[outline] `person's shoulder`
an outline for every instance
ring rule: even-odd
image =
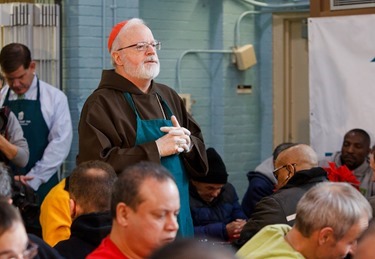
[[[41,98],[45,97],[44,96],[50,99],[58,98],[59,99],[67,99],[66,94],[60,89],[46,82],[40,80],[40,90]]]
[[[273,185],[273,183],[269,177],[262,172],[256,171],[251,171],[247,173],[247,176],[249,183],[254,184],[263,184],[265,182],[270,184]],[[272,174],[272,171],[271,172]]]
[[[335,151],[337,152],[327,154],[326,153],[324,157],[319,157],[318,162],[318,166],[323,167],[327,167],[329,166],[329,162],[334,162],[337,166],[341,166],[341,152],[339,151]]]
[[[170,94],[174,96],[178,96],[178,94],[174,89],[167,85],[155,82],[154,81],[153,87],[154,85],[154,89],[158,92],[166,93]]]
[[[36,257],[34,258],[47,259],[56,259],[65,258],[59,254],[55,249],[50,246],[43,240],[37,236],[32,234],[28,234],[28,238],[34,243],[38,245],[38,253]]]
[[[54,86],[47,82],[42,80],[39,80],[41,88],[43,89],[45,88],[46,90],[53,91],[57,91],[61,92],[63,91],[58,88],[59,87]]]
[[[84,103],[84,105],[83,110],[87,110],[91,112],[95,112],[91,109],[95,109],[94,110],[99,107],[112,107],[114,103],[118,102],[117,101],[122,99],[123,97],[121,92],[117,90],[109,88],[96,88],[92,93],[88,95]]]
[[[117,245],[113,243],[109,236],[106,236],[102,241],[100,245],[91,253],[86,257],[86,259],[90,259],[113,258],[119,258],[127,259],[127,258],[120,250],[117,246]]]
[[[297,186],[296,187],[284,188],[282,188],[278,190],[270,195],[262,198],[261,201],[268,203],[270,202],[272,203],[283,204],[294,203],[294,202],[299,200],[299,198],[307,191]]]
[[[53,197],[57,195],[61,196],[61,195],[65,197],[66,196],[68,192],[65,190],[66,178],[63,178],[58,184],[53,187],[47,195],[47,196],[51,195]]]
[[[222,189],[222,193],[221,194],[227,198],[229,198],[231,200],[235,197],[237,197],[237,193],[235,188],[231,183],[227,182],[223,187]]]

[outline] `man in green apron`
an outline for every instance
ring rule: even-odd
[[[49,191],[58,181],[57,171],[69,153],[72,139],[72,126],[69,108],[66,96],[62,91],[42,81],[35,75],[36,63],[31,58],[31,53],[27,46],[19,43],[11,43],[2,48],[0,54],[0,65],[7,83],[2,92],[5,96],[4,105],[8,106],[18,118],[29,146],[30,155],[28,163],[24,168],[18,168],[15,172],[15,180],[29,186],[37,193],[39,206],[44,198]]]
[[[82,111],[79,126],[79,153],[77,157],[77,163],[95,159],[104,160],[113,166],[119,175],[126,167],[141,161],[149,161],[160,163],[170,171],[175,178],[180,194],[181,209],[178,218],[180,236],[193,236],[193,228],[189,205],[188,181],[190,175],[205,175],[208,168],[205,147],[201,131],[198,125],[186,110],[183,102],[176,92],[166,85],[158,84],[153,80],[159,73],[160,67],[157,52],[161,47],[161,43],[155,40],[151,31],[142,20],[134,18],[130,20],[121,22],[113,28],[108,41],[108,47],[115,70],[104,70],[99,87],[86,101]]]

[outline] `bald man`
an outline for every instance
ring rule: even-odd
[[[299,144],[281,152],[275,162],[275,167],[274,174],[277,181],[276,190],[272,195],[265,197],[258,202],[253,213],[241,232],[240,238],[236,241],[235,245],[240,247],[256,234],[262,227],[272,224],[287,224],[291,226],[294,224],[297,204],[301,197],[311,188],[317,184],[323,182],[328,181],[327,174],[325,170],[317,166],[318,162],[317,154],[309,145]]]

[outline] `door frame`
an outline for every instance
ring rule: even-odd
[[[288,37],[290,33],[289,26],[292,21],[306,19],[310,16],[308,12],[290,13],[274,14],[273,18],[273,71],[273,145],[274,147],[283,142],[289,142],[293,140],[291,133],[291,105],[289,105],[291,100],[290,86],[291,78],[291,60],[288,46],[290,37]]]

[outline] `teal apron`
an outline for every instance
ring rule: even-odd
[[[179,155],[175,154],[170,156],[161,158],[161,164],[169,170],[173,175],[176,181],[180,195],[180,212],[177,219],[179,226],[178,236],[183,237],[192,237],[194,233],[193,225],[189,205],[189,191],[188,187],[189,181],[182,162]],[[139,115],[132,98],[129,93],[124,93],[125,98],[135,113],[137,125],[136,138],[135,145],[139,145],[147,142],[154,141],[166,134],[160,130],[160,127],[167,126],[173,126],[171,120],[164,119],[142,120]],[[173,115],[167,103],[158,95],[160,97],[162,106],[166,114],[167,118],[169,118]]]
[[[11,110],[17,117],[23,130],[25,137],[28,143],[30,154],[28,164],[23,168],[18,168],[16,174],[26,175],[34,165],[38,161],[42,158],[45,149],[49,142],[48,140],[49,130],[42,114],[40,100],[40,90],[39,79],[37,79],[37,100],[9,100],[10,89],[7,93],[4,104],[10,107]],[[36,192],[38,196],[38,201],[40,205],[51,188],[58,183],[57,173],[55,173],[48,181],[40,186]]]

